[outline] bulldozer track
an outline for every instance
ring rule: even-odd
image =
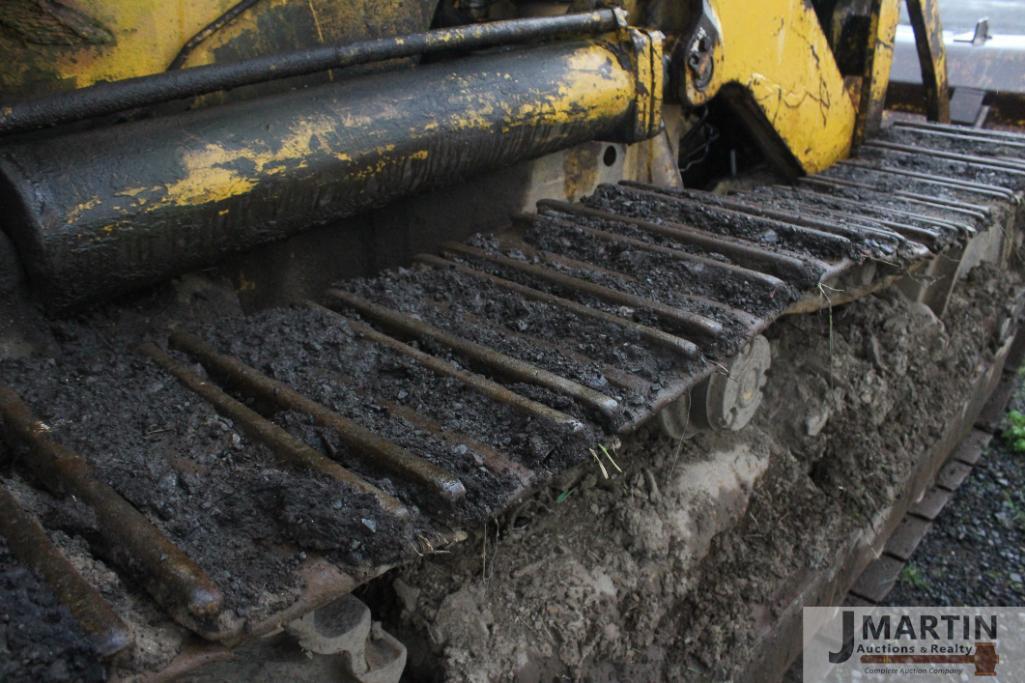
[[[1025,136],[923,124],[896,124],[849,161],[794,185],[758,187],[724,195],[635,184],[603,185],[591,196],[572,204],[545,200],[505,232],[442,246],[440,254],[420,256],[412,267],[363,280],[340,281],[319,301],[232,320],[176,320],[112,341],[115,351],[99,358],[73,355],[58,371],[43,361],[26,360],[0,366],[2,432],[15,456],[14,472],[0,483],[1,532],[30,566],[60,567],[42,573],[61,587],[55,592],[111,656],[135,642],[170,643],[147,661],[149,669],[182,671],[213,653],[274,629],[397,565],[445,548],[562,472],[595,458],[602,468],[616,468],[616,444],[722,368],[780,316],[838,305],[961,254],[974,239],[1009,240],[1021,229]],[[184,431],[225,417],[250,459],[254,480],[236,479],[238,488],[274,481],[275,491],[297,490],[306,498],[286,503],[291,530],[309,531],[283,543],[276,537],[253,553],[241,547],[261,542],[258,530],[239,538],[217,523],[230,501],[230,476],[222,495],[200,513],[208,522],[190,528],[179,520],[177,509],[155,500],[141,499],[129,486],[133,474],[117,468],[116,454],[123,449],[148,449],[153,460],[172,458],[173,481],[186,481],[197,502],[208,475],[224,465],[190,451],[192,441],[175,441]],[[69,494],[90,521],[87,546],[67,544],[53,500]],[[100,418],[83,419],[75,406],[115,396]],[[114,571],[102,587],[85,570],[98,560]],[[240,547],[219,558],[196,554],[195,547]],[[234,570],[240,561],[253,563],[248,573]],[[154,463],[163,483],[168,463]]]

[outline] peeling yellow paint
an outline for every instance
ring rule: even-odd
[[[202,149],[185,151],[181,157],[186,176],[167,186],[163,197],[151,206],[151,210],[168,205],[182,206],[220,201],[253,190],[261,176],[278,174],[289,168],[303,168],[307,163],[306,158],[320,150],[328,150],[335,145],[335,123],[325,117],[300,120],[273,150],[270,146],[230,149],[214,144],[207,144]],[[237,169],[246,162],[254,168],[251,174],[244,175]],[[336,157],[348,159],[345,153],[336,153]]]
[[[101,204],[101,199],[98,197],[94,197],[77,205],[69,211],[66,217],[66,223],[70,224],[76,221],[81,214],[92,209]]]
[[[30,97],[165,71],[185,43],[207,25],[236,4],[239,0],[63,0],[62,4],[100,24],[113,39],[103,44],[77,40],[73,35],[66,40],[27,41],[16,30],[0,33],[0,57],[5,61],[0,70],[0,92]],[[323,44],[349,42],[371,36],[426,30],[429,18],[410,11],[409,4],[392,0],[371,3],[339,2],[332,0],[261,0],[204,40],[189,55],[184,67],[205,65],[227,57],[233,60]],[[40,32],[46,39],[45,4],[39,2],[40,26],[26,26],[28,33]],[[223,94],[205,96],[210,102],[223,98]]]
[[[240,158],[217,145],[209,144],[203,150],[185,152],[182,162],[186,169],[185,177],[167,186],[164,200],[154,205],[154,207],[166,204],[189,205],[220,201],[252,189],[255,185],[254,181],[241,175],[236,171],[222,166]]]
[[[353,164],[343,172],[360,181],[415,162],[423,162],[431,157],[426,140],[441,129],[490,130],[497,128],[506,133],[519,129],[570,124],[584,116],[600,120],[620,119],[631,112],[638,96],[636,76],[620,66],[619,58],[609,49],[595,43],[573,51],[555,92],[528,102],[510,103],[496,90],[483,92],[464,107],[439,118],[420,122],[408,131],[409,146],[383,141],[371,150],[360,144],[358,153],[344,147],[352,130],[365,130],[394,115],[387,105],[376,115],[355,115],[344,110],[298,118],[290,124],[283,136],[236,146],[199,141],[180,152],[181,175],[158,187],[127,187],[118,193],[131,198],[134,210],[146,203],[146,211],[157,211],[169,206],[188,206],[221,202],[253,191],[267,176],[281,174],[326,161]],[[500,79],[501,71],[489,76]]]

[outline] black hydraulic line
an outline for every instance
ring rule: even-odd
[[[168,70],[179,70],[194,50],[212,35],[231,23],[240,15],[260,1],[261,0],[241,0],[204,27],[187,41],[169,65]]]
[[[592,12],[559,16],[499,21],[456,27],[340,45],[330,45],[260,57],[229,64],[213,64],[95,85],[0,107],[0,135],[9,134],[118,112],[237,87],[374,62],[453,50],[476,49],[533,41],[574,34],[592,34],[610,31],[625,24],[625,16],[620,10],[600,10]]]

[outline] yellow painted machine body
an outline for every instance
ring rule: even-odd
[[[229,62],[306,47],[422,31],[430,26],[438,0],[366,3],[325,0],[257,0],[247,3],[223,0],[7,0],[0,23],[0,101],[8,101],[162,72],[173,63],[183,68]],[[815,173],[846,156],[859,133],[858,113],[879,107],[885,94],[892,42],[899,0],[875,0],[873,34],[883,49],[870,51],[866,92],[848,88],[814,10],[806,0],[766,0],[755,3],[732,0],[693,0],[703,16],[696,33],[679,41],[687,50],[705,52],[699,59],[710,67],[709,79],[686,77],[681,99],[689,106],[703,106],[719,95],[736,98],[740,93],[762,120],[758,136],[777,138],[800,172]],[[636,19],[658,15],[666,22],[680,19],[656,3],[632,1],[628,4]],[[246,8],[212,31],[203,32],[241,3]],[[935,16],[932,2],[916,2],[928,16]],[[303,84],[330,79],[330,73],[303,79]],[[206,100],[216,102],[224,96],[206,96]],[[696,40],[713,42],[700,48]]]
[[[898,0],[874,0],[865,60],[855,82],[841,70],[819,15],[808,0],[692,0],[684,16],[654,12],[655,2],[633,1],[634,19],[658,17],[675,48],[666,62],[661,30],[628,28],[617,20],[617,30],[510,49],[507,43],[485,52],[464,51],[413,69],[386,68],[360,76],[327,70],[185,100],[190,110],[156,108],[156,117],[129,112],[127,121],[103,120],[0,143],[0,195],[21,217],[8,232],[26,256],[25,270],[68,306],[214,263],[226,256],[373,208],[424,189],[458,183],[472,173],[500,168],[592,141],[638,143],[674,130],[678,141],[683,118],[696,108],[724,100],[740,111],[769,160],[793,174],[816,173],[845,157],[880,110],[886,89]],[[101,89],[108,83],[211,64],[230,64],[310,48],[427,31],[436,19],[437,0],[366,2],[319,0],[8,0],[0,21],[0,105]],[[672,84],[664,107],[664,75]]]
[[[0,15],[0,91],[5,101],[163,72],[170,66],[187,42],[239,3],[234,0],[5,0]],[[430,24],[437,0],[360,2],[325,0],[259,0],[197,44],[180,66],[188,67],[227,62],[323,44],[424,31]]]
[[[775,132],[804,173],[816,173],[849,154],[855,128],[856,109],[833,55],[829,42],[814,11],[805,0],[779,0],[752,3],[733,0],[707,0],[702,17],[695,31],[685,44],[687,71],[682,96],[692,106],[704,106],[721,93],[738,101],[744,98],[767,125],[763,128]]]

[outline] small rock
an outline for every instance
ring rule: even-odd
[[[831,410],[827,407],[823,406],[811,412],[805,419],[805,430],[807,435],[811,437],[817,437],[825,427],[831,415]]]
[[[396,578],[393,583],[393,588],[405,611],[410,612],[415,611],[421,591],[405,582],[400,578]]]

